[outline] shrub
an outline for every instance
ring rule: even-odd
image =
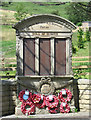
[[[78,26],[82,26],[82,22],[78,22],[77,25]]]
[[[90,41],[90,33],[87,29],[85,33],[84,31],[84,42],[89,41]]]
[[[76,46],[74,46],[73,42],[72,44],[72,52],[75,53],[78,51],[78,47]]]
[[[86,30],[86,40],[89,41],[90,41],[90,34],[89,30]]]
[[[77,37],[78,39],[78,48],[84,48],[84,44],[83,35],[83,30],[80,28],[79,28]]]

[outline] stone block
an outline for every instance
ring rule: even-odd
[[[9,111],[9,106],[8,105],[6,106],[0,107],[0,111],[4,112]]]
[[[85,109],[80,109],[80,112],[88,112],[88,114],[91,110],[87,109],[83,108]]]
[[[91,95],[87,95],[81,94],[80,96],[79,94],[79,99],[82,100],[87,100],[91,99]]]
[[[9,96],[10,95],[10,91],[4,91],[0,92],[0,94],[1,97],[5,96]]]
[[[2,86],[2,90],[1,88],[0,91],[9,91],[9,85],[5,86]]]
[[[9,101],[10,105],[11,107],[11,105],[16,106],[16,101],[13,101],[11,100]]]
[[[2,98],[1,96],[0,102],[4,102],[11,101],[15,103],[13,104],[16,104],[15,100],[16,102],[16,96],[3,96]]]
[[[45,109],[40,109],[36,107],[36,114],[49,114],[49,112],[47,108]]]
[[[90,105],[86,104],[79,104],[80,109],[85,109],[89,110],[90,109]]]
[[[82,89],[84,90],[79,90],[79,94],[82,95],[91,95],[91,90],[84,89],[86,90]]]
[[[9,111],[3,111],[0,115],[1,116],[8,115],[9,113]]]
[[[91,82],[91,80],[87,79],[78,79],[78,84],[81,85],[89,85]]]
[[[0,111],[0,118],[2,115],[2,111]]]
[[[9,111],[11,111],[15,112],[15,106],[10,106],[9,109]]]
[[[9,97],[8,96],[4,96],[0,98],[0,102],[4,102],[9,101]]]
[[[78,103],[83,104],[88,104],[86,105],[91,104],[90,101],[91,100],[86,100],[82,99],[78,101],[80,102]]]
[[[9,101],[4,102],[0,103],[0,106],[4,107],[5,106],[9,106],[10,102],[9,104]]]
[[[15,110],[15,115],[19,116],[17,115],[23,115],[22,111],[21,113],[21,108],[16,107]]]
[[[84,85],[78,85],[78,88],[84,90],[82,89],[87,90],[91,90],[91,86],[86,84]]]
[[[13,91],[17,91],[17,86],[16,85],[12,85],[11,87],[10,85],[10,90]]]

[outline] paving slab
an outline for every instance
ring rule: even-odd
[[[79,112],[75,113],[66,113],[52,114],[41,114],[37,115],[39,114],[35,115],[25,116],[26,115],[17,116],[14,114],[15,115],[10,115],[1,117],[1,120],[6,120],[4,119],[9,120],[9,118],[13,120],[13,119],[17,118],[15,119],[18,120],[19,117],[19,120],[20,120],[20,118],[24,119],[25,120],[29,118],[33,119],[31,118],[35,119],[34,118],[37,120],[38,118],[38,120],[42,120],[43,117],[44,119],[43,120],[46,118],[46,119],[51,120],[51,119],[56,120],[60,119],[64,120],[65,119],[69,119],[70,120],[72,118],[74,120],[74,119],[77,120],[75,119],[84,120],[90,120],[90,116],[88,115],[90,115],[88,111],[88,113],[86,112]]]

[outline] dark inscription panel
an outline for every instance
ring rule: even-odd
[[[35,73],[35,45],[34,47],[35,43],[35,40],[33,39],[24,39],[24,75],[34,75]]]
[[[40,38],[40,75],[50,75],[51,71],[51,67],[50,56],[50,40],[46,38],[42,38],[41,40]]]
[[[55,39],[55,69],[54,67],[55,71],[55,75],[62,75],[66,74],[66,40],[64,39]]]

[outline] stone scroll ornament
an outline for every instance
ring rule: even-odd
[[[67,88],[63,89],[62,89],[58,95],[58,97],[57,97],[54,95],[42,95],[38,93],[33,93],[28,90],[23,90],[20,92],[18,97],[21,102],[22,102],[21,109],[22,113],[26,115],[30,115],[35,113],[35,107],[38,107],[40,109],[47,107],[50,114],[51,113],[58,113],[59,107],[59,99],[61,103],[60,106],[60,112],[63,113],[68,113],[70,112],[70,108],[68,104],[68,103],[71,99],[72,98],[72,94],[69,89],[65,89]],[[31,107],[27,109],[26,108],[27,106]],[[63,97],[66,96],[66,98]]]

